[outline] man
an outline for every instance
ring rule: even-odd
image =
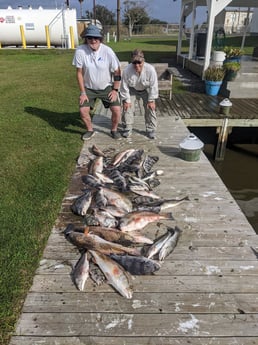
[[[155,101],[158,97],[158,80],[155,68],[150,64],[145,62],[144,55],[141,50],[136,49],[132,53],[131,63],[126,68],[123,73],[121,84],[120,93],[123,104],[122,123],[124,127],[124,132],[121,134],[125,137],[129,137],[133,130],[135,102],[138,98],[143,100],[146,131],[147,135],[151,140],[156,138],[157,121],[156,110],[156,105]]]
[[[81,118],[87,128],[87,132],[82,137],[83,140],[90,140],[94,134],[90,113],[90,109],[92,109],[97,98],[101,100],[105,108],[110,108],[112,114],[111,119],[112,123],[111,130],[111,136],[115,139],[121,139],[120,134],[117,130],[121,115],[121,109],[119,96],[118,92],[120,85],[121,76],[120,63],[117,57],[111,48],[102,43],[102,35],[99,29],[93,25],[89,25],[83,34],[85,42],[76,49],[72,64],[78,69],[76,75],[80,91],[79,102]]]

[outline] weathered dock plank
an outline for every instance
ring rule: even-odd
[[[84,143],[81,156],[87,163],[87,152],[93,143],[102,149],[110,147],[118,151],[128,148],[142,148],[151,155],[156,155],[160,158],[156,166],[164,171],[160,185],[154,190],[164,198],[173,197],[178,199],[188,195],[190,200],[172,209],[175,220],[150,225],[144,229],[144,234],[154,239],[168,226],[178,225],[183,231],[176,248],[162,264],[160,270],[149,276],[137,276],[132,279],[133,293],[132,299],[126,299],[121,296],[107,283],[97,286],[89,279],[83,292],[78,291],[72,281],[70,276],[72,269],[80,255],[79,251],[64,238],[63,230],[71,222],[83,228],[83,218],[72,214],[70,207],[74,199],[83,192],[82,176],[87,173],[86,166],[77,166],[62,204],[60,214],[54,225],[31,288],[25,301],[23,310],[10,345],[30,345],[43,344],[47,345],[124,344],[156,344],[229,345],[233,344],[252,345],[257,344],[258,334],[258,298],[257,287],[258,261],[251,247],[258,249],[258,237],[203,153],[198,162],[187,162],[180,159],[178,143],[189,133],[178,115],[159,118],[158,139],[151,141],[145,137],[143,116],[137,116],[132,138],[116,142],[109,137],[110,119],[102,115],[94,117],[95,127],[98,132],[90,142]]]

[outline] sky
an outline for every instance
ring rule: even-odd
[[[152,18],[163,20],[169,23],[179,23],[181,0],[148,0],[144,2],[148,4],[147,11],[148,15]],[[65,5],[65,0],[0,0],[0,9],[5,9],[10,6],[15,9],[19,6],[26,8],[30,5],[34,10],[41,6],[46,9],[55,8],[61,8]],[[98,5],[104,6],[116,14],[117,0],[95,0],[95,4]],[[83,0],[82,5],[82,12],[84,13],[88,10],[92,11],[94,0]],[[80,4],[78,0],[70,0],[70,8],[76,8],[78,17],[80,16]],[[201,22],[205,21],[206,17],[204,9],[198,14],[197,12],[197,21]],[[122,18],[122,8],[123,0],[120,0],[121,14]]]

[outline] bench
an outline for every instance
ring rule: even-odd
[[[154,66],[157,73],[158,79],[158,85],[159,91],[168,91],[169,93],[169,98],[171,101],[172,97],[172,89],[173,75],[171,71],[168,66],[168,63],[152,63],[153,67]]]

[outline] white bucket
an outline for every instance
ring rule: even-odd
[[[213,51],[212,59],[213,63],[213,65],[220,67],[222,66],[225,59],[226,55],[224,51]]]

